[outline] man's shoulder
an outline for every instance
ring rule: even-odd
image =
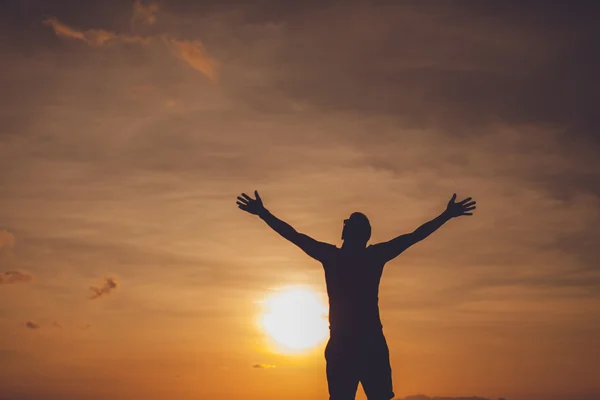
[[[359,259],[369,258],[376,258],[380,251],[380,249],[375,245],[370,245],[362,249],[350,250],[345,250],[340,247],[331,244],[327,244],[327,249],[329,254],[338,255],[344,257],[355,257]]]
[[[338,255],[341,249],[337,247],[338,246],[332,244],[326,243],[326,252],[329,256],[333,256]]]
[[[320,260],[323,265],[328,264],[332,262],[337,258],[339,254],[341,249],[334,245],[329,243],[323,243],[324,247],[323,248],[322,257]]]
[[[368,253],[368,254],[373,255],[381,253],[383,251],[384,251],[385,244],[383,243],[378,243],[376,244],[370,244],[366,249]]]
[[[383,256],[381,243],[377,243],[379,244],[373,244],[369,245],[366,249],[368,257],[374,262],[386,264],[382,260]]]
[[[378,244],[371,244],[367,246],[365,250],[366,252],[369,256],[372,256],[376,254],[380,251],[380,247],[382,247]]]

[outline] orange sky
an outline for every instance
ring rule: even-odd
[[[372,5],[307,1],[295,6],[277,3],[167,1],[153,3],[11,0],[2,5],[0,169],[0,394],[10,399],[179,399],[250,400],[327,398],[323,343],[305,354],[292,356],[274,352],[256,325],[260,300],[277,287],[302,284],[326,299],[322,267],[234,204],[238,193],[259,190],[267,207],[277,216],[317,239],[339,245],[342,222],[352,211],[363,211],[373,223],[373,243],[407,232],[441,213],[452,193],[477,199],[477,215],[454,220],[386,266],[380,292],[381,315],[390,348],[396,394],[475,395],[522,400],[588,400],[600,398],[600,266],[599,240],[600,175],[597,106],[599,60],[588,48],[595,34],[591,10],[505,5],[470,6],[465,2],[421,5],[405,2]]]

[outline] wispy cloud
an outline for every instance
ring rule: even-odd
[[[139,24],[152,25],[156,23],[157,15],[159,8],[157,4],[151,3],[145,5],[139,0],[135,0],[134,5],[133,14],[131,22],[132,28]]]
[[[146,37],[137,35],[123,34],[119,34],[102,29],[91,29],[83,31],[71,27],[63,23],[55,17],[45,19],[44,24],[51,27],[57,36],[85,41],[89,46],[100,46],[107,45],[113,42],[118,42],[144,45],[149,44],[156,39],[150,37]]]
[[[213,58],[209,56],[203,44],[198,40],[190,40],[176,39],[167,34],[148,36],[124,33],[117,33],[101,29],[93,29],[83,30],[72,27],[62,22],[57,17],[49,17],[42,23],[52,28],[56,35],[60,37],[84,41],[91,46],[96,47],[119,43],[145,45],[162,42],[169,48],[174,55],[189,66],[212,80],[216,82],[218,64]],[[155,24],[158,6],[154,4],[144,5],[138,0],[134,5],[132,21],[132,29],[135,24],[144,23],[150,25]]]
[[[92,300],[97,299],[110,293],[118,287],[118,282],[113,278],[109,277],[105,279],[104,284],[100,287],[91,286],[89,289],[94,293],[90,298]]]
[[[267,364],[260,363],[252,365],[252,368],[259,369],[265,369],[276,368],[276,366],[271,364]]]
[[[15,270],[11,270],[1,273],[0,274],[0,285],[7,284],[27,283],[33,281],[33,275],[27,272]]]
[[[40,328],[40,326],[39,324],[34,322],[34,321],[29,320],[24,323],[24,326],[29,329],[36,330]]]
[[[54,17],[50,17],[43,21],[43,24],[52,27],[54,31],[57,36],[65,37],[87,41],[86,38],[85,33],[70,27],[64,24]]]
[[[217,79],[217,65],[216,61],[210,58],[201,42],[197,40],[190,41],[188,40],[178,40],[168,37],[164,37],[165,42],[170,48],[176,56],[193,68],[202,73],[215,82]]]

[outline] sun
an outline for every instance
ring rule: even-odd
[[[265,299],[263,303],[264,309],[258,321],[262,331],[268,335],[270,339],[276,343],[279,351],[285,353],[294,353],[306,351],[322,343],[328,337],[329,331],[327,319],[328,310],[315,292],[309,289],[298,287],[287,287],[279,290]]]

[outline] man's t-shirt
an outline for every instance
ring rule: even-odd
[[[346,251],[331,245],[327,254],[321,261],[324,268],[330,308],[329,315],[331,335],[354,336],[364,334],[381,332],[382,326],[379,313],[378,300],[378,293],[380,280],[386,260],[381,255],[377,248],[373,246],[351,251]]]

